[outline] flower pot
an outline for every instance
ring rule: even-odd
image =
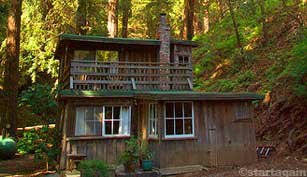
[[[144,171],[151,171],[153,166],[153,161],[151,160],[142,160],[142,167]]]
[[[124,164],[125,171],[131,173],[131,172],[135,172],[136,166],[136,164],[137,166],[136,161],[129,161],[125,163]]]

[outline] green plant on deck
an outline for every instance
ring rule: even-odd
[[[144,140],[140,140],[139,154],[140,160],[152,160],[153,158],[153,152],[149,149],[148,142],[149,141]]]
[[[78,170],[80,170],[81,174],[82,177],[108,177],[109,175],[108,169],[108,165],[103,161],[97,160],[82,160],[77,167]]]
[[[135,137],[131,137],[129,140],[125,141],[125,145],[126,144],[124,152],[121,155],[119,161],[121,163],[133,162],[138,160],[139,156],[139,143],[137,138]]]

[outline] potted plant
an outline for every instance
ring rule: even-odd
[[[125,171],[130,173],[135,171],[135,170],[137,166],[137,162],[139,158],[139,147],[137,139],[134,137],[131,138],[125,142],[126,146],[124,152],[121,154],[120,159],[120,163],[123,163],[124,165]]]
[[[140,143],[140,153],[139,151],[140,155],[139,154],[140,158],[140,165],[143,169],[144,171],[148,171],[152,170],[153,163],[152,158],[153,158],[153,154],[151,150],[148,147],[148,142],[143,140],[141,140]]]
[[[96,160],[83,160],[79,163],[78,168],[79,172],[80,170],[81,176],[82,177],[108,177],[109,175],[108,166],[104,161]]]

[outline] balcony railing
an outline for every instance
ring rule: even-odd
[[[192,90],[192,68],[190,64],[175,64],[151,62],[105,62],[72,60],[69,75],[64,73],[64,88],[83,90]]]

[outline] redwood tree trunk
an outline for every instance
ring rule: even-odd
[[[118,18],[117,14],[118,0],[108,0],[108,32],[110,37],[115,37],[117,36],[118,28]]]
[[[9,134],[14,137],[16,136],[17,124],[16,126],[17,116],[17,111],[18,91],[19,69],[19,61],[20,39],[20,32],[21,14],[21,10],[22,0],[12,0],[10,9],[8,13],[8,18],[7,22],[8,22],[7,36],[6,47],[6,61],[5,65],[4,84],[4,90],[7,95],[6,110],[6,114],[5,118],[1,124],[3,126],[7,126]]]
[[[194,34],[194,28],[193,24],[194,14],[194,8],[195,0],[185,0],[184,3],[184,21],[183,38],[189,40],[191,40]]]
[[[127,38],[128,36],[128,22],[129,18],[131,15],[131,0],[124,0],[122,5],[122,36],[123,38]]]
[[[87,21],[87,4],[86,0],[78,0],[77,18],[77,22],[76,31],[77,34],[86,35],[87,29],[86,31]]]

